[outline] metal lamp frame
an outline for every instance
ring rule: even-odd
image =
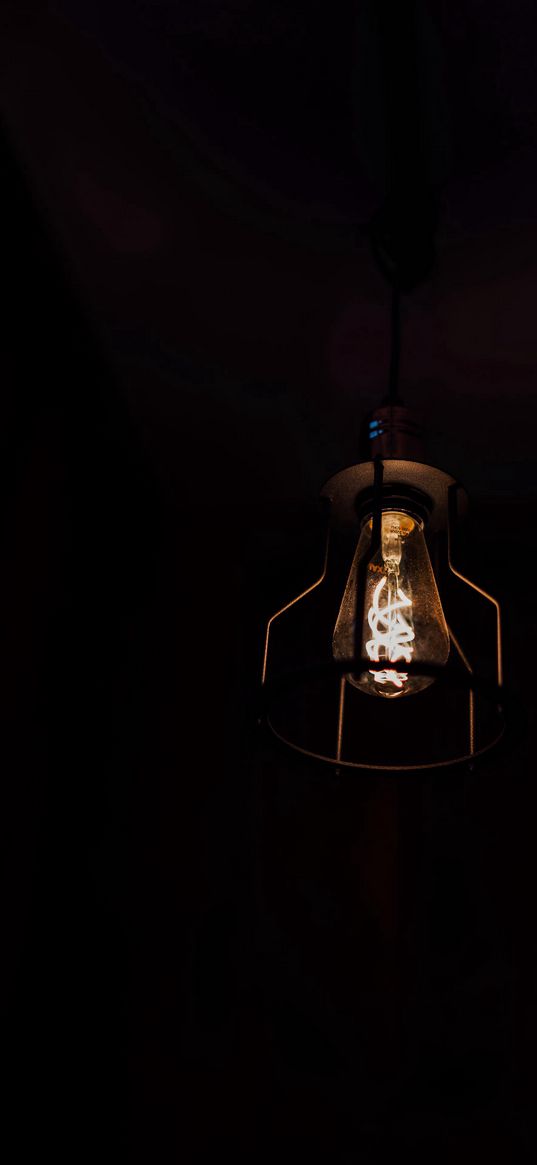
[[[296,685],[304,675],[304,670],[274,680],[270,673],[270,638],[275,623],[323,584],[327,573],[330,538],[330,525],[327,534],[323,566],[320,577],[272,615],[266,625],[262,669],[262,686],[268,707],[266,717],[271,732],[282,742],[299,753],[338,767],[395,772],[405,772],[449,767],[466,762],[470,763],[499,743],[505,731],[501,608],[498,600],[456,568],[452,561],[453,530],[459,509],[459,500],[466,504],[466,495],[461,484],[439,469],[420,462],[383,459],[379,456],[372,462],[361,463],[341,472],[327,482],[321,494],[332,502],[331,520],[342,529],[357,527],[356,503],[372,483],[371,506],[373,525],[370,549],[363,557],[358,576],[358,613],[364,611],[367,567],[380,543],[383,491],[387,485],[420,488],[426,493],[430,504],[429,526],[433,531],[447,528],[447,562],[450,574],[494,607],[496,614],[496,683],[492,684],[477,674],[463,647],[448,624],[450,640],[464,668],[464,678],[455,680],[447,669],[425,663],[405,665],[404,670],[451,684],[462,682],[468,690],[468,750],[451,758],[416,764],[375,764],[346,759],[343,753],[345,714],[346,676],[350,671],[377,670],[385,667],[385,661],[376,663],[361,656],[361,638],[362,618],[357,617],[354,658],[335,662],[328,667],[331,673],[340,674],[337,722],[334,726],[334,755],[323,755],[307,749],[282,735],[273,725],[270,714],[270,698],[282,683]],[[482,747],[476,749],[476,690],[483,691],[494,703],[501,718],[501,730]],[[326,670],[326,665],[320,664],[314,671]]]

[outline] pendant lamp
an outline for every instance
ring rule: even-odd
[[[322,569],[310,585],[270,616],[263,646],[262,682],[265,718],[272,733],[293,750],[339,768],[404,771],[470,763],[497,744],[505,729],[500,601],[464,573],[455,557],[456,530],[469,504],[464,487],[453,475],[427,461],[422,434],[414,415],[397,394],[400,335],[400,286],[393,286],[391,320],[391,369],[388,395],[368,419],[369,457],[337,472],[320,491],[328,512]]]

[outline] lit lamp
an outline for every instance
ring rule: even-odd
[[[336,661],[352,657],[356,636],[359,592],[358,583],[361,560],[367,560],[359,653],[376,663],[384,662],[385,668],[348,675],[349,682],[373,695],[394,698],[418,692],[434,681],[426,675],[410,675],[404,668],[406,663],[428,661],[437,665],[446,664],[449,654],[449,635],[424,536],[424,521],[401,503],[398,509],[382,509],[381,517],[380,544],[372,554],[373,522],[371,517],[364,523],[343,597],[333,636],[333,654]]]
[[[447,472],[426,463],[420,429],[396,393],[399,340],[398,291],[394,291],[392,322],[392,363],[388,398],[369,420],[370,458],[337,473],[321,490],[330,510],[323,567],[317,580],[270,617],[265,636],[262,678],[268,726],[281,741],[304,754],[337,766],[401,771],[470,762],[498,742],[504,731],[500,605],[495,598],[456,569],[452,559],[453,531],[468,502],[464,488]]]

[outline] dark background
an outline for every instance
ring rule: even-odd
[[[57,0],[54,4],[4,3],[1,38],[3,306],[2,351],[1,726],[3,1135],[14,1161],[36,1151],[63,1160],[213,1161],[219,1159],[372,1162],[408,1152],[420,1160],[531,1159],[534,1146],[535,987],[533,689],[535,488],[534,471],[537,256],[537,94],[534,10],[529,2],[421,4],[420,85],[428,175],[440,196],[437,270],[404,301],[402,385],[428,426],[430,458],[462,478],[472,495],[464,565],[504,602],[507,676],[525,707],[525,731],[473,772],[399,780],[370,776],[335,778],[283,753],[255,727],[263,621],[316,572],[320,551],[317,494],[329,474],[356,460],[361,420],[386,389],[389,292],[370,254],[366,226],[382,197],[387,162],[370,4],[199,0],[137,3]]]

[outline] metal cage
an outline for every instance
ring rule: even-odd
[[[280,741],[302,754],[338,767],[399,772],[438,768],[472,761],[500,742],[505,730],[501,613],[498,600],[459,571],[452,562],[454,525],[468,502],[462,486],[445,472],[421,462],[377,458],[355,465],[334,476],[324,487],[321,495],[331,503],[322,571],[314,582],[272,615],[266,627],[262,669],[262,685],[267,725]],[[441,667],[425,663],[405,663],[405,671],[436,679],[429,692],[406,697],[402,712],[389,701],[375,700],[350,688],[346,675],[385,666],[361,657],[361,621],[356,617],[355,656],[334,662],[329,651],[330,602],[314,610],[311,602],[330,590],[331,542],[334,535],[355,541],[363,505],[372,514],[373,530],[370,549],[358,580],[357,610],[363,612],[365,600],[365,571],[379,543],[381,515],[394,491],[419,493],[427,498],[429,512],[427,525],[428,541],[445,540],[444,569],[450,581],[494,611],[495,632],[486,636],[486,650],[481,650],[479,667],[446,616],[451,647],[449,666]],[[292,623],[309,605],[313,626],[308,634],[306,617],[293,646]],[[284,634],[276,651],[273,640],[283,629]],[[318,648],[312,652],[309,635]],[[318,626],[324,619],[328,626]]]

